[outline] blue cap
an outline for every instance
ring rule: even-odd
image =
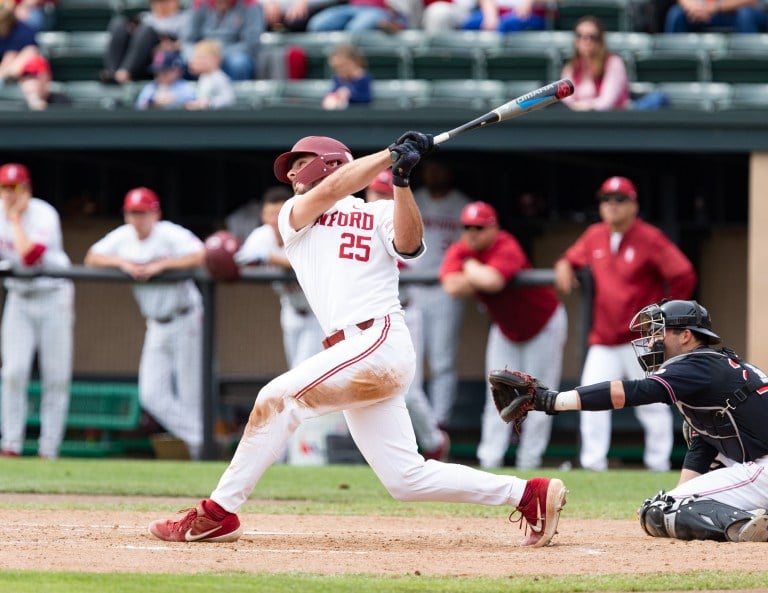
[[[155,73],[176,68],[184,69],[184,63],[181,56],[178,52],[170,51],[157,51],[154,56],[150,69],[153,73]]]

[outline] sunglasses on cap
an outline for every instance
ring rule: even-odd
[[[486,228],[485,226],[477,225],[464,225],[463,227],[464,231],[481,231],[485,229]]]
[[[0,184],[0,190],[21,191],[23,187],[23,183],[20,183],[16,184]]]
[[[613,201],[613,202],[622,203],[630,201],[630,197],[620,194],[608,194],[600,197],[600,202],[605,203]]]

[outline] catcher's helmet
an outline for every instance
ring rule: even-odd
[[[145,187],[138,187],[128,191],[124,199],[123,210],[125,212],[137,211],[148,212],[156,212],[160,211],[160,202],[158,196],[153,190]]]
[[[711,330],[711,320],[708,310],[693,300],[665,300],[657,304],[649,305],[636,314],[630,324],[630,330],[640,332],[642,337],[632,341],[633,348],[642,367],[648,372],[656,371],[664,361],[664,349],[663,340],[667,328],[678,329],[688,329],[695,333],[707,344],[718,344],[722,339]]]
[[[282,154],[275,160],[273,168],[275,176],[281,181],[290,184],[291,182],[287,175],[295,159],[302,155],[315,155],[317,156],[296,175],[296,180],[305,185],[311,184],[329,175],[336,167],[332,167],[327,164],[336,161],[340,161],[340,166],[351,162],[353,158],[348,148],[342,143],[330,137],[318,136],[308,136],[299,140],[290,151]]]

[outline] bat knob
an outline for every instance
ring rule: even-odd
[[[557,83],[556,90],[556,96],[558,100],[565,98],[572,95],[574,91],[574,86],[572,82],[567,79],[563,79]]]

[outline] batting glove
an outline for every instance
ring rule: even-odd
[[[394,144],[400,144],[409,141],[413,142],[417,148],[421,156],[425,156],[437,150],[438,146],[434,145],[434,141],[432,135],[414,131],[408,131],[397,139]]]
[[[400,187],[408,187],[410,182],[409,177],[410,173],[413,168],[419,161],[421,156],[417,146],[411,140],[407,140],[401,143],[396,143],[389,146],[390,156],[392,162],[393,184]]]

